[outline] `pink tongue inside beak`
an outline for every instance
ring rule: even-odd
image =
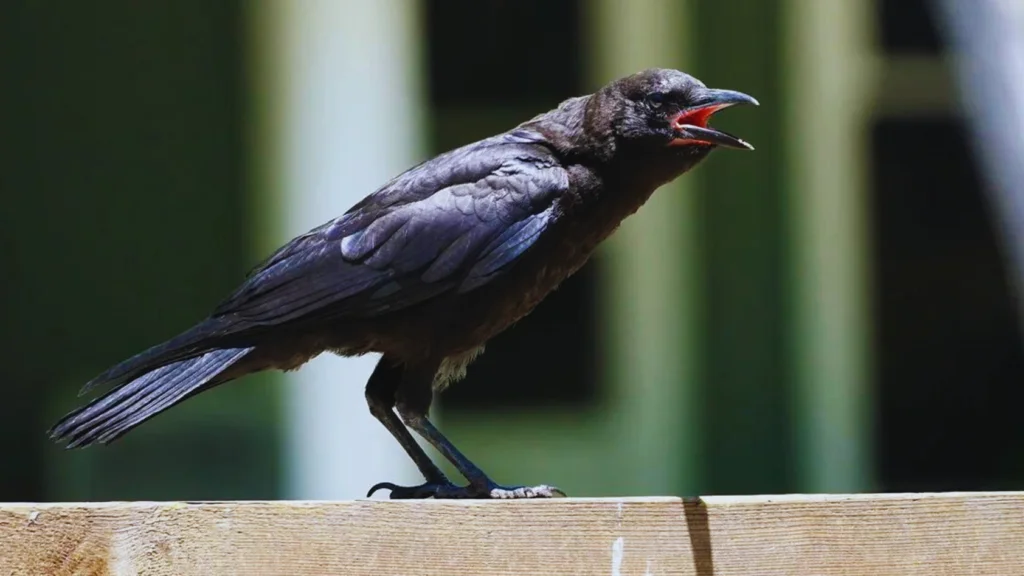
[[[688,125],[706,128],[708,121],[713,114],[719,110],[729,106],[729,104],[715,104],[699,108],[687,110],[680,113],[672,120],[672,126],[677,129],[681,129]],[[670,143],[675,146],[690,144],[709,144],[711,143],[703,140],[696,139],[676,138]]]
[[[674,127],[680,128],[685,125],[691,125],[701,127],[707,127],[707,122],[714,113],[729,105],[717,104],[694,109],[683,111],[673,119],[673,123]]]

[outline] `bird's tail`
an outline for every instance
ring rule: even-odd
[[[210,342],[217,336],[218,321],[214,319],[206,319],[171,339],[141,352],[113,366],[86,383],[80,391],[80,396],[97,386],[106,385],[117,386],[136,379],[160,367],[179,361],[194,358],[217,347]]]
[[[250,353],[254,348],[235,348],[209,351],[199,356],[160,366],[131,380],[84,406],[66,415],[49,432],[52,439],[67,440],[69,449],[97,443],[108,443],[118,438],[139,424],[207,387],[223,382],[224,378],[216,379],[222,373]]]

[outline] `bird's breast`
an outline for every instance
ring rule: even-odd
[[[633,209],[609,207],[614,209],[593,210],[590,214],[578,211],[559,223],[544,236],[516,266],[492,284],[473,292],[467,300],[461,303],[456,313],[461,319],[467,337],[458,347],[466,350],[500,333],[530,313],[565,280],[587,263],[602,241],[608,237]]]
[[[418,341],[428,340],[435,352],[446,356],[467,353],[467,358],[474,356],[474,350],[530,313],[565,280],[587,263],[602,241],[612,234],[624,219],[637,210],[653,192],[653,187],[610,188],[607,180],[592,179],[588,188],[577,188],[571,198],[567,198],[556,221],[517,263],[491,282],[467,293],[453,294],[444,300],[433,303],[412,324],[407,316],[401,324],[403,334],[421,334],[420,330],[410,330],[414,324],[423,328],[424,338],[417,337]],[[628,193],[619,194],[619,189]]]

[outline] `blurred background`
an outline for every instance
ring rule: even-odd
[[[714,123],[754,143],[756,153],[717,152],[695,172],[664,188],[603,247],[598,256],[528,317],[489,344],[487,352],[435,406],[442,430],[500,483],[552,483],[577,496],[613,495],[1019,489],[1024,481],[1024,359],[1017,301],[1022,142],[1022,8],[1011,0],[976,0],[968,19],[953,0],[564,0],[300,0],[53,3],[16,0],[0,4],[0,52],[4,54],[0,239],[0,501],[159,499],[357,498],[376,481],[419,482],[398,446],[366,410],[361,390],[376,358],[319,358],[297,373],[253,376],[201,395],[155,418],[113,445],[68,453],[47,440],[45,429],[79,402],[78,387],[109,365],[173,335],[201,318],[278,244],[344,211],[391,176],[428,156],[502,130],[617,77],[651,66],[680,67],[711,85],[756,95],[762,107],[729,110]]]

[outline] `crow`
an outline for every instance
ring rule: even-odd
[[[247,374],[270,369],[294,370],[325,351],[343,356],[382,354],[364,389],[370,413],[384,425],[414,461],[426,482],[406,487],[383,481],[369,490],[389,489],[391,498],[523,498],[565,496],[553,486],[503,486],[495,483],[436,429],[427,416],[434,395],[461,378],[489,340],[532,311],[553,290],[587,261],[597,246],[660,187],[698,165],[714,148],[754,149],[743,140],[708,126],[708,119],[719,110],[737,104],[757,105],[755,98],[733,90],[712,89],[692,76],[674,69],[652,68],[613,81],[591,94],[573,97],[507,131],[440,154],[394,177],[339,216],[287,242],[247,275],[238,288],[193,327],[112,367],[85,384],[82,393],[103,384],[110,391],[63,417],[49,432],[70,449],[115,440],[148,419],[194,395]],[[410,429],[434,446],[469,482],[465,485],[454,485],[414,440]]]

